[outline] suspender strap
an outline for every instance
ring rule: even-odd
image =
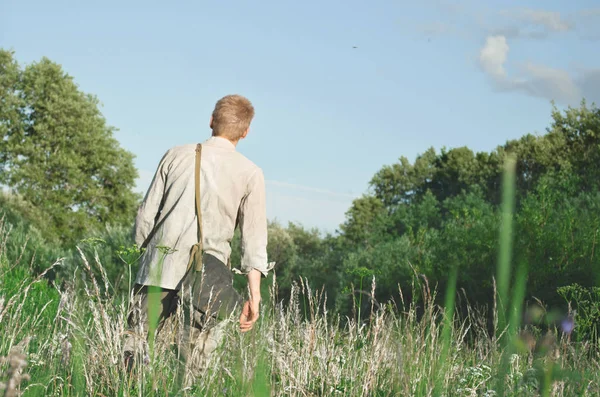
[[[201,208],[200,185],[200,169],[201,157],[202,145],[198,143],[196,147],[195,170],[195,192],[196,212],[198,224],[198,241],[199,249],[203,251],[203,240],[202,221]]]

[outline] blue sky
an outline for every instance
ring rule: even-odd
[[[171,146],[205,140],[210,135],[208,120],[216,99],[233,92],[247,96],[254,104],[257,113],[249,136],[237,148],[263,169],[267,180],[268,217],[284,222],[295,221],[333,233],[354,199],[367,191],[372,174],[404,155],[412,160],[428,148],[468,146],[474,150],[490,150],[508,140],[529,133],[543,133],[550,122],[551,99],[561,107],[579,104],[582,97],[600,104],[600,4],[592,1],[548,1],[542,2],[479,1],[299,1],[104,1],[100,2],[3,0],[0,5],[0,47],[15,50],[18,61],[25,64],[47,57],[63,66],[84,91],[97,95],[103,105],[101,110],[124,148],[134,152],[140,175],[137,187],[144,192],[163,153]]]

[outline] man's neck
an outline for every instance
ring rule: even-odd
[[[239,139],[237,140],[232,140],[226,137],[220,136],[211,135],[215,138],[223,139],[228,141],[234,145],[236,148],[239,141]]]

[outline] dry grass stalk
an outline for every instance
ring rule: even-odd
[[[29,342],[29,338],[26,338],[18,344],[14,346],[6,357],[0,357],[0,364],[8,364],[8,367],[3,377],[7,379],[6,382],[0,382],[0,390],[4,390],[4,397],[16,397],[21,395],[20,386],[22,382],[30,380],[30,376],[23,372],[28,363],[27,362],[27,357],[25,353],[26,348]]]

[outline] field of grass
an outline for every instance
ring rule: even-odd
[[[14,388],[26,395],[94,396],[177,395],[262,396],[424,396],[431,395],[462,396],[501,395],[527,396],[532,395],[600,395],[600,370],[596,346],[574,343],[563,337],[554,342],[548,337],[540,338],[536,347],[505,342],[509,338],[489,334],[484,316],[472,309],[464,318],[444,318],[449,313],[434,305],[434,292],[425,289],[420,304],[375,307],[365,321],[342,318],[324,310],[325,298],[300,280],[290,303],[274,305],[267,300],[257,328],[246,334],[239,333],[233,320],[227,326],[226,338],[204,376],[188,388],[181,382],[181,369],[171,344],[177,337],[177,320],[169,322],[157,340],[155,353],[147,366],[139,368],[129,376],[124,369],[120,352],[126,325],[127,300],[104,293],[104,281],[74,275],[74,285],[81,282],[82,291],[78,292],[67,285],[63,288],[50,287],[43,279],[31,280],[26,271],[2,261],[0,311],[0,356],[5,357],[0,365],[3,387],[8,390]],[[82,260],[87,266],[101,266]]]
[[[326,296],[310,288],[306,280],[299,279],[288,302],[278,302],[275,277],[264,302],[259,322],[251,332],[241,334],[233,317],[228,323],[224,340],[202,377],[189,385],[173,348],[179,336],[180,311],[167,324],[157,339],[147,364],[137,367],[130,375],[124,368],[121,352],[125,333],[129,297],[116,294],[103,270],[101,257],[87,257],[81,252],[80,264],[71,281],[52,286],[42,275],[34,279],[27,263],[9,262],[4,249],[12,237],[9,224],[0,224],[0,387],[7,396],[85,396],[458,396],[600,396],[600,362],[597,344],[573,341],[557,326],[522,323],[521,318],[545,317],[542,305],[523,314],[526,268],[519,265],[511,287],[510,235],[512,203],[508,193],[503,207],[506,215],[502,232],[493,323],[491,327],[483,309],[460,302],[465,311],[455,312],[456,299],[468,299],[455,288],[458,268],[450,273],[443,307],[436,305],[436,291],[431,289],[425,278],[414,276],[412,302],[359,304],[354,316],[342,316],[327,311]],[[370,296],[374,295],[377,280],[372,280]],[[512,184],[509,172],[504,185]],[[62,265],[60,258],[53,266]]]

